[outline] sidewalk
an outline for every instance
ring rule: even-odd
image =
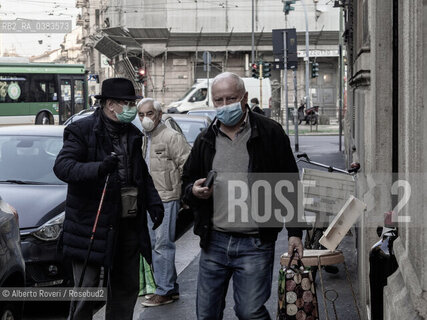
[[[185,234],[176,241],[176,256],[175,263],[178,276],[178,282],[180,285],[180,298],[179,302],[186,299],[185,296],[188,289],[183,285],[181,274],[185,269],[187,273],[187,271],[191,266],[194,261],[198,261],[198,256],[200,252],[199,241],[199,236],[194,235],[192,227]],[[134,315],[133,319],[147,319],[145,312],[149,310],[140,303],[146,299],[143,297],[139,297],[137,300],[134,311]],[[105,320],[105,306],[94,315],[93,320]],[[162,307],[155,307],[157,308],[152,308],[152,310],[156,309],[159,313]],[[171,317],[176,320],[185,319],[193,319],[191,318],[177,318]],[[158,318],[158,315],[155,317]],[[197,276],[197,270],[196,273]]]
[[[178,280],[180,287],[180,299],[172,304],[157,307],[147,308],[140,314],[135,313],[134,319],[147,320],[168,320],[172,319],[181,320],[187,320],[196,319],[196,314],[195,307],[198,269],[198,264],[199,256],[179,275]],[[323,272],[322,274],[326,289],[334,289],[339,295],[336,305],[338,317],[341,319],[357,319],[357,314],[353,302],[353,297],[346,281],[343,265],[339,265],[339,273],[335,275]],[[287,248],[287,233],[285,229],[279,234],[279,238],[276,244],[272,291],[271,296],[266,305],[272,319],[275,319],[277,308],[277,293],[279,262],[280,256]],[[355,261],[356,253],[354,247],[354,237],[346,237],[343,242],[340,248],[343,250],[352,280],[353,286],[356,284],[357,267]],[[227,320],[236,319],[233,308],[234,304],[233,297],[232,282],[230,282],[223,319]],[[321,319],[325,319],[322,296],[320,290],[319,276],[317,279],[317,283],[319,303],[319,311]],[[328,302],[328,311],[330,319],[334,319],[333,306]]]

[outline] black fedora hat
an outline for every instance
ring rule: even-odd
[[[140,99],[143,97],[135,95],[135,90],[133,85],[131,81],[125,78],[112,78],[102,81],[102,91],[100,95],[93,96],[97,99],[106,99],[127,100],[133,100]]]

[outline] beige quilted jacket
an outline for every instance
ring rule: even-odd
[[[166,202],[179,199],[181,194],[181,178],[184,164],[190,154],[191,148],[183,135],[161,123],[151,133],[150,156],[149,169],[156,188],[163,202]],[[146,155],[148,143],[148,137],[143,136],[142,151],[144,159]]]

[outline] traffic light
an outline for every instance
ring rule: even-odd
[[[258,79],[259,77],[259,71],[258,64],[254,63],[252,65],[252,77]]]
[[[319,64],[317,62],[313,61],[312,64],[312,78],[315,78],[319,76],[319,72],[318,74],[319,68]]]
[[[283,1],[283,0],[281,1],[284,2],[284,7],[283,11],[285,12],[285,15],[288,15],[290,11],[292,11],[296,9],[290,5],[296,3],[296,0],[287,0]]]
[[[263,78],[269,78],[271,75],[271,68],[272,64],[270,63],[265,62],[263,63],[262,64],[262,74]]]
[[[137,82],[144,83],[146,80],[146,72],[145,67],[140,67],[139,69],[138,67],[137,74]]]

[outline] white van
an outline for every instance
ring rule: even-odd
[[[193,109],[197,109],[205,107],[213,107],[211,96],[208,104],[207,93],[207,79],[197,79],[195,83],[185,94],[180,100],[170,103],[167,108],[169,113],[185,113]],[[260,96],[260,80],[253,78],[242,78],[245,84],[245,87],[248,92],[248,102],[253,98],[257,98],[261,103]],[[271,105],[271,89],[270,78],[262,79],[262,108],[269,108]],[[209,79],[209,86],[211,86],[213,79]],[[210,96],[210,89],[209,94]]]

